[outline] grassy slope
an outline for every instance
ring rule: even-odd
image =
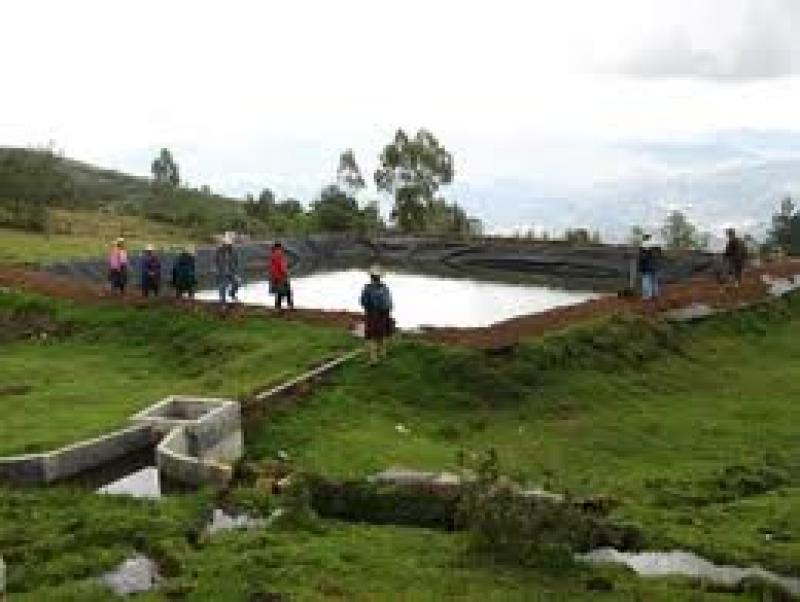
[[[162,248],[182,245],[192,241],[195,237],[189,230],[172,225],[151,221],[140,217],[108,214],[91,211],[80,211],[52,210],[49,217],[51,233],[36,233],[0,228],[0,263],[43,263],[85,256],[101,256],[106,253],[111,242],[118,236],[125,236],[130,249],[140,249],[150,243]]]
[[[278,592],[291,595],[291,600],[431,600],[454,599],[485,600],[707,600],[721,601],[738,599],[725,594],[706,594],[681,581],[640,581],[621,570],[576,568],[557,574],[489,565],[464,555],[461,536],[417,529],[325,523],[319,531],[257,531],[206,536],[196,548],[187,544],[185,530],[202,525],[202,508],[210,502],[203,495],[179,497],[157,503],[63,491],[13,493],[0,491],[0,545],[9,566],[9,588],[15,601],[107,601],[110,595],[92,579],[139,549],[157,558],[167,579],[159,593],[142,596],[141,600],[248,601],[253,593]],[[586,590],[588,578],[600,576],[613,583],[614,592],[596,595]]]
[[[51,448],[122,425],[131,413],[171,393],[236,396],[285,380],[336,349],[352,345],[347,335],[336,330],[262,318],[226,321],[203,314],[162,307],[147,307],[81,306],[8,293],[0,294],[0,324],[10,334],[0,339],[0,455]],[[45,331],[52,332],[46,339],[30,336]]]
[[[433,469],[455,468],[458,453],[497,448],[506,468],[520,479],[558,491],[609,494],[620,501],[619,515],[644,525],[653,547],[687,546],[720,559],[744,563],[759,561],[784,570],[800,571],[800,403],[800,302],[793,300],[791,308],[722,319],[682,330],[649,329],[641,324],[612,324],[525,346],[513,357],[493,359],[479,354],[404,343],[395,348],[389,362],[377,368],[350,365],[302,407],[277,417],[253,436],[249,446],[254,457],[267,456],[283,448],[307,469],[337,475],[362,475],[395,465]],[[398,423],[410,429],[409,435],[397,431]],[[665,344],[680,351],[659,351]]]

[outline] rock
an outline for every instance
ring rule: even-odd
[[[161,579],[156,563],[145,555],[138,554],[126,560],[114,570],[101,575],[101,581],[117,595],[127,595],[149,591],[155,588]]]

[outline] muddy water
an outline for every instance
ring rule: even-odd
[[[541,286],[515,285],[484,281],[404,273],[389,272],[384,279],[391,290],[395,307],[394,316],[399,327],[409,329],[426,326],[478,327],[485,326],[517,316],[545,311],[557,307],[578,303],[601,296],[597,293],[585,291],[569,291]],[[363,270],[350,269],[316,274],[296,278],[291,281],[296,307],[332,310],[361,311],[359,300],[360,293],[368,278]],[[246,282],[238,294],[243,303],[257,305],[270,305],[274,303],[267,281]],[[198,295],[199,299],[214,300],[218,297],[216,291],[207,290]]]
[[[749,578],[757,578],[776,585],[794,595],[800,595],[800,577],[787,577],[778,575],[759,567],[742,568],[733,566],[716,565],[692,553],[680,551],[660,552],[625,553],[609,548],[602,548],[580,556],[577,558],[591,564],[619,564],[627,566],[639,575],[646,577],[660,577],[676,575],[691,577],[726,586],[735,586],[743,580]]]

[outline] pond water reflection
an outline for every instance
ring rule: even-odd
[[[424,326],[484,327],[516,316],[546,311],[551,308],[579,303],[589,299],[600,297],[599,293],[584,291],[570,291],[542,286],[506,284],[486,281],[395,272],[390,272],[384,277],[392,293],[395,307],[394,316],[399,327],[408,329]],[[292,284],[296,307],[335,310],[360,311],[359,300],[360,291],[368,278],[365,271],[356,269],[320,273],[294,278]],[[273,305],[273,299],[269,292],[269,284],[265,281],[247,282],[240,291],[239,298],[244,304]],[[208,290],[197,295],[199,299],[215,300],[217,292]]]

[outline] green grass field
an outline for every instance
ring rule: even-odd
[[[269,464],[278,450],[286,450],[297,468],[330,476],[363,476],[390,466],[457,470],[457,457],[497,449],[505,471],[520,481],[560,492],[607,495],[616,502],[611,518],[640,528],[647,549],[690,549],[721,563],[760,564],[786,575],[800,575],[800,378],[800,298],[794,298],[694,325],[673,327],[632,318],[614,318],[529,342],[501,355],[429,345],[410,338],[396,342],[386,363],[372,368],[357,359],[247,434],[247,462]],[[321,520],[314,529],[284,527],[193,538],[214,502],[209,492],[174,496],[157,502],[101,496],[60,486],[45,490],[14,491],[0,488],[0,551],[9,566],[9,589],[14,600],[109,600],[109,594],[93,579],[137,550],[156,558],[166,578],[160,590],[137,600],[258,600],[257,594],[282,593],[294,600],[545,600],[718,601],[779,599],[762,590],[734,594],[684,578],[640,579],[622,569],[575,566],[520,568],[468,552],[466,534]],[[123,421],[132,410],[171,391],[239,396],[293,374],[333,350],[352,344],[342,332],[259,318],[230,322],[167,308],[88,307],[5,292],[0,295],[0,407],[3,413],[0,453],[43,447]],[[241,484],[230,496],[247,509],[264,512],[276,502],[254,485]]]
[[[170,394],[238,397],[285,380],[317,361],[353,344],[343,331],[266,318],[223,320],[209,315],[165,307],[116,307],[109,305],[86,306],[3,292],[0,296],[0,378],[0,455],[37,451],[61,445],[123,425],[130,414]]]
[[[459,454],[477,454],[494,447],[508,472],[522,482],[560,492],[609,495],[620,503],[615,515],[643,526],[651,545],[658,548],[687,547],[717,559],[746,564],[757,561],[790,572],[800,572],[800,302],[793,300],[789,306],[777,301],[771,308],[682,328],[650,327],[641,322],[612,321],[524,345],[511,356],[495,357],[408,342],[395,346],[390,360],[376,369],[352,363],[301,405],[265,423],[249,442],[250,453],[257,459],[285,449],[305,470],[329,475],[362,476],[393,466],[454,471]]]
[[[147,244],[153,244],[159,248],[174,248],[193,242],[194,236],[189,230],[172,225],[156,222],[135,216],[106,214],[94,211],[83,211],[49,210],[49,230],[46,234],[4,228],[0,228],[0,263],[44,263],[80,257],[103,256],[117,237],[124,236],[131,250],[141,249]]]

